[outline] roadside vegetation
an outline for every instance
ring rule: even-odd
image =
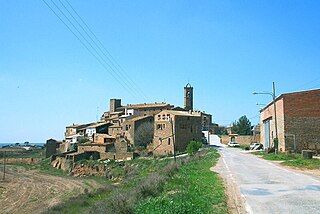
[[[155,159],[153,158],[139,159],[123,162],[109,162],[108,167],[117,172],[117,179],[115,176],[102,188],[93,193],[85,192],[84,194],[71,198],[47,211],[47,213],[140,213],[227,213],[226,198],[222,181],[216,173],[210,171],[210,168],[216,163],[219,156],[216,150],[210,149],[206,149],[196,153],[191,157],[179,158],[176,164],[171,158]]]
[[[256,152],[252,153],[252,154],[258,155],[267,160],[278,161],[284,161],[280,163],[283,164],[281,165],[296,167],[302,169],[320,169],[320,160],[315,158],[311,159],[303,159],[301,154],[293,153],[286,154],[284,153],[280,153],[280,152],[277,154],[271,153],[267,153],[264,151],[260,152]]]
[[[219,156],[216,150],[209,150],[208,152],[195,155],[189,163],[182,165],[177,173],[164,184],[163,189],[160,194],[155,197],[149,197],[141,201],[135,209],[135,213],[227,213],[226,198],[224,192],[224,188],[222,184],[222,180],[214,173],[209,170],[216,162]]]

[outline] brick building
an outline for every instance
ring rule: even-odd
[[[155,156],[173,154],[174,150],[174,146],[176,151],[185,151],[187,146],[191,140],[195,140],[200,141],[202,137],[201,127],[202,125],[201,114],[198,112],[191,112],[181,111],[165,110],[156,115],[155,114],[154,131],[153,150]]]
[[[276,106],[277,122],[279,146],[279,151],[289,151],[293,150],[300,151],[303,149],[307,149],[320,150],[320,139],[319,135],[320,131],[320,89],[312,90],[283,94],[276,98]],[[273,140],[275,137],[274,108],[273,101],[260,111],[260,138],[266,149],[273,147]]]

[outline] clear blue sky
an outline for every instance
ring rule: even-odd
[[[194,108],[211,113],[215,122],[226,126],[243,115],[247,115],[254,124],[258,123],[259,106],[255,103],[268,103],[272,98],[268,96],[253,96],[252,91],[271,91],[272,81],[276,82],[277,94],[320,87],[320,37],[320,1],[269,1],[199,1],[171,1],[123,0],[69,1],[98,37],[112,55],[146,95],[147,99],[139,96],[138,101],[113,78],[81,44],[73,35],[41,0],[0,0],[0,7],[0,137],[0,142],[42,142],[51,137],[62,140],[66,125],[96,121],[97,106],[100,114],[109,109],[109,98],[121,98],[124,104],[142,102],[159,102],[164,101],[176,105],[183,106],[183,88],[189,80],[194,89]],[[51,0],[45,0],[51,5]]]

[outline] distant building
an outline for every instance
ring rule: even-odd
[[[94,123],[90,123],[86,124],[74,124],[70,126],[67,126],[66,129],[65,136],[65,140],[68,137],[70,137],[78,134],[83,136],[84,134],[84,132],[85,128],[93,124]]]
[[[187,146],[192,140],[201,141],[202,136],[201,127],[201,114],[198,112],[194,112],[190,113],[185,111],[179,111],[165,110],[156,115],[155,117],[153,149],[154,155],[167,155],[173,154],[174,150],[174,146],[176,151],[185,151]]]
[[[319,135],[320,131],[320,89],[312,90],[297,92],[282,94],[276,98],[276,105],[277,125],[278,131],[279,151],[288,151],[293,150],[300,151],[304,149],[311,149],[320,151],[320,139]],[[273,141],[275,137],[275,119],[273,102],[271,102],[260,111],[260,139],[265,148],[273,147]]]
[[[96,123],[89,126],[85,128],[85,137],[86,137],[91,141],[93,141],[93,136],[95,133],[106,134],[108,133],[108,127],[112,125],[111,123],[99,122],[100,123]]]

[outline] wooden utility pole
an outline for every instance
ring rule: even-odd
[[[6,159],[5,161],[6,157],[6,151],[3,151],[3,182],[5,180],[5,176],[6,164]]]
[[[175,135],[174,131],[175,131],[173,126],[173,122],[171,118],[170,119],[171,126],[172,132],[172,138],[173,148],[174,160],[176,164],[176,152],[175,145],[175,141],[174,138],[175,140]]]

